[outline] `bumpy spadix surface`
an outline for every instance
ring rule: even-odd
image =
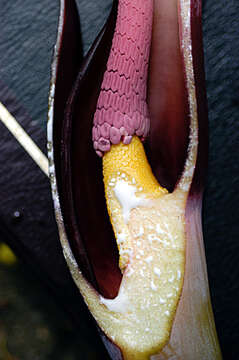
[[[83,281],[81,285],[81,291],[91,312],[104,332],[122,351],[124,359],[147,360],[149,356],[159,352],[169,339],[172,324],[182,288],[184,273],[185,251],[185,208],[187,191],[185,185],[189,183],[187,177],[183,176],[177,188],[173,193],[169,193],[159,185],[154,177],[147,161],[141,141],[135,136],[129,145],[122,144],[112,145],[111,150],[104,155],[103,164],[105,191],[108,210],[113,227],[120,254],[120,266],[123,276],[118,295],[113,299],[107,299],[102,297]]]
[[[146,89],[150,47],[152,28],[153,0],[119,0],[118,13],[116,27],[111,50],[103,80],[95,114],[93,131],[92,135],[95,149],[99,155],[110,150],[111,144],[117,144],[122,140],[124,144],[129,144],[134,134],[143,138],[147,136],[150,126],[147,106],[146,101]]]

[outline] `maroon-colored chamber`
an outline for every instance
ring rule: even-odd
[[[69,243],[78,264],[84,275],[102,295],[111,299],[117,295],[122,276],[118,266],[118,252],[111,225],[108,216],[105,202],[101,160],[95,153],[92,143],[92,125],[101,89],[108,87],[109,77],[102,83],[110,52],[115,27],[117,11],[117,2],[115,2],[108,22],[99,35],[81,67],[80,62],[78,39],[79,33],[79,25],[76,20],[76,11],[73,0],[70,0],[65,10],[63,30],[61,36],[61,49],[57,67],[54,115],[54,144],[56,172],[62,212]],[[174,2],[163,0],[156,3],[154,10],[153,29],[149,68],[149,80],[147,86],[147,100],[150,118],[150,134],[145,146],[148,158],[154,173],[161,184],[172,191],[181,175],[187,154],[187,149],[189,138],[189,113],[188,96],[185,83],[185,73],[179,41],[180,37],[177,8]],[[207,147],[207,141],[205,107],[205,93],[198,90],[203,86],[200,10],[200,1],[192,1],[192,34],[193,56],[198,102],[199,128],[199,155],[193,187],[194,192],[201,191],[204,172],[199,165],[205,162]],[[108,134],[108,129],[104,125],[103,134]],[[114,68],[113,59],[108,67]],[[121,126],[120,119],[118,125],[113,127]]]

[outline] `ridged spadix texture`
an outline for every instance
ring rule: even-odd
[[[134,134],[144,138],[147,136],[150,124],[148,108],[146,102],[147,80],[150,47],[151,42],[153,11],[153,0],[119,0],[117,20],[111,50],[107,64],[107,69],[104,76],[94,118],[93,137],[94,147],[99,155],[110,150],[111,144],[117,144],[122,140],[124,144],[129,144]]]

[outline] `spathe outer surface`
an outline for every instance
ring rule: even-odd
[[[105,211],[102,179],[96,177],[100,169],[99,160],[93,160],[93,150],[90,143],[91,125],[100,84],[106,63],[114,28],[115,14],[115,6],[107,24],[100,34],[81,69],[67,103],[67,93],[71,88],[79,65],[78,61],[72,66],[65,92],[61,93],[64,81],[63,76],[67,68],[64,50],[64,37],[67,32],[67,16],[68,10],[64,1],[62,3],[58,37],[52,69],[53,74],[50,95],[48,131],[48,142],[50,166],[50,173],[55,210],[63,251],[74,279],[77,284],[80,271],[104,296],[115,297],[120,282],[121,276],[117,267],[117,253],[115,247],[107,239],[106,235],[102,239],[106,243],[97,247],[88,245],[96,235],[101,233],[98,226],[94,229],[95,219],[99,226],[103,226],[104,234],[108,232],[111,239],[109,222]],[[197,96],[197,101],[193,100],[193,104],[189,103],[189,108],[195,113],[200,125],[198,131],[199,146],[195,173],[190,192],[187,209],[190,209],[190,216],[196,200],[199,212],[205,172],[205,165],[207,157],[207,140],[206,131],[207,127],[206,108],[206,102],[202,69],[203,64],[201,34],[201,2],[192,0],[189,4],[191,9],[191,23],[188,29],[191,28],[192,54],[192,64],[186,65],[186,77],[191,70],[191,81],[196,80],[196,86],[190,87],[190,81],[186,79],[189,97]],[[121,355],[115,346],[109,344],[106,339],[106,346],[113,359],[122,359]],[[77,51],[72,38],[71,58],[77,59]],[[173,188],[176,184],[174,179],[167,179],[169,188]],[[96,78],[91,76],[91,71],[95,71],[95,67],[100,61],[100,66],[95,74]],[[153,134],[157,133],[157,124],[153,124]],[[85,254],[97,255],[95,264],[92,257]],[[148,145],[153,149],[153,144],[151,139]],[[204,270],[205,277],[203,281],[207,282],[207,275]],[[75,146],[79,140],[78,151]],[[103,247],[103,254],[98,253]],[[91,88],[92,80],[96,80]],[[84,98],[85,86],[86,90],[86,98]],[[95,215],[93,209],[97,206]],[[157,177],[157,170],[153,168]],[[88,101],[87,94],[91,97]],[[75,190],[78,185],[80,190]],[[81,189],[85,186],[85,192]],[[204,262],[200,266],[205,267]],[[110,285],[116,284],[115,288]],[[96,202],[91,203],[91,199]],[[79,220],[83,217],[84,221]]]
[[[48,145],[49,167],[49,172],[51,183],[55,209],[56,218],[58,226],[60,238],[66,246],[62,245],[65,250],[64,254],[66,258],[70,256],[74,263],[74,260],[65,235],[65,229],[62,217],[60,202],[58,192],[62,185],[60,182],[56,183],[56,178],[61,178],[61,171],[67,170],[61,170],[62,160],[61,156],[55,154],[56,150],[60,151],[62,144],[61,139],[62,133],[61,131],[64,118],[65,108],[67,104],[68,97],[73,87],[72,93],[74,94],[73,84],[78,74],[78,78],[76,82],[76,87],[83,73],[78,73],[80,67],[81,59],[80,27],[78,21],[78,16],[74,0],[67,1],[63,0],[61,2],[57,41],[52,66],[52,77],[49,97],[48,130]],[[108,352],[116,359],[121,359],[121,355],[117,348],[112,343],[112,346],[104,334],[101,334],[103,342],[107,344]],[[97,286],[92,275],[91,270],[83,249],[83,264],[85,264],[85,275]],[[100,42],[105,32],[103,28],[93,47],[93,51],[90,51],[88,60],[91,60],[94,49]],[[63,68],[68,69],[68,59],[74,59],[74,63],[70,67],[70,72],[67,71],[67,86],[65,86],[65,78]],[[70,49],[64,46],[69,35],[71,39],[69,45],[73,44]],[[88,64],[87,60],[80,69],[84,69]],[[71,105],[71,99],[69,99],[69,108]],[[76,230],[73,225],[72,231]],[[64,195],[68,196],[67,191]],[[54,128],[53,125],[53,118],[54,120]],[[108,356],[105,353],[105,358]],[[106,33],[106,39],[108,37]]]

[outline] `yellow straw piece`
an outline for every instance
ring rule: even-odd
[[[17,121],[9,112],[5,106],[0,102],[0,119],[16,139],[22,146],[31,157],[44,173],[48,176],[48,160],[47,158],[33,141],[31,138],[20,125]]]

